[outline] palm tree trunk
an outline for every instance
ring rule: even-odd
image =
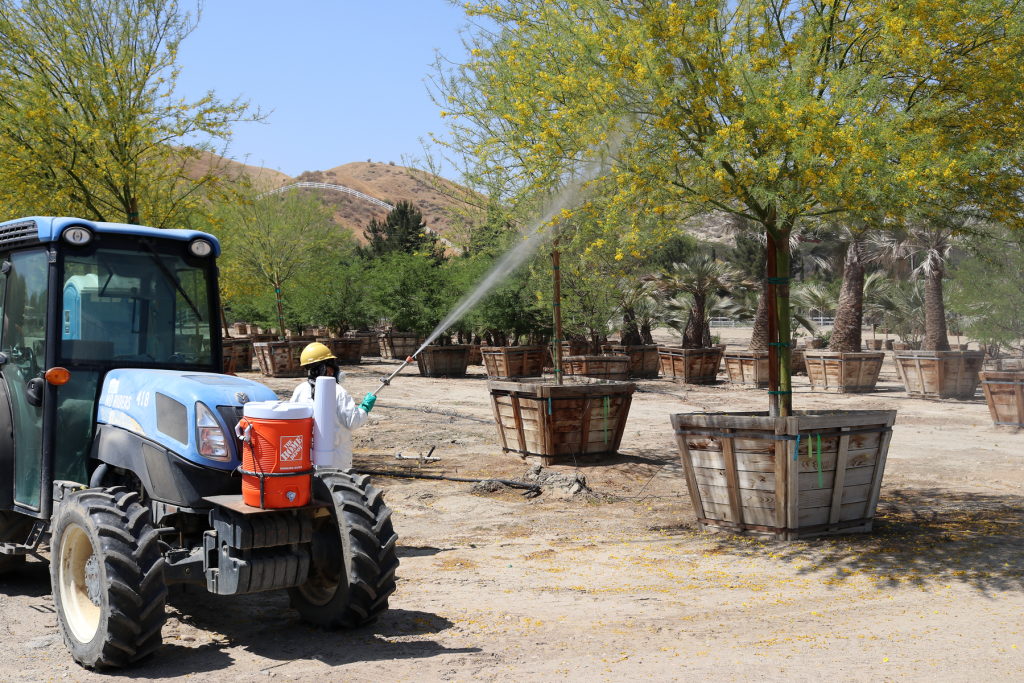
[[[942,283],[944,273],[942,267],[934,267],[926,274],[925,289],[925,338],[924,349],[932,351],[947,351],[951,350],[949,343],[945,316]]]
[[[621,343],[624,345],[638,345],[643,343],[642,336],[636,322],[636,315],[633,309],[627,307],[623,313],[624,325],[621,334]]]
[[[769,325],[768,314],[768,287],[767,280],[762,282],[761,293],[756,313],[753,331],[751,341],[748,347],[748,351],[767,351],[769,347],[768,330]]]
[[[683,344],[685,348],[702,348],[705,335],[703,330],[706,326],[705,313],[705,297],[698,293],[694,293],[693,298],[693,305]]]
[[[841,352],[856,352],[861,350],[861,336],[863,320],[863,307],[865,268],[861,252],[861,241],[854,239],[850,244],[846,254],[842,287],[835,315],[834,326],[829,346],[830,351]]]

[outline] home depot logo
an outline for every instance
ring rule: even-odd
[[[303,435],[296,436],[282,436],[280,440],[280,459],[281,463],[292,463],[290,467],[281,467],[282,470],[291,469],[296,469],[301,467],[301,460],[303,452]]]

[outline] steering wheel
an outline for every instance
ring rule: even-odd
[[[167,362],[176,364],[180,364],[187,363],[187,359],[180,353],[175,353],[169,357]]]

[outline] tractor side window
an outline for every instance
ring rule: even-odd
[[[0,336],[2,336],[2,325],[4,305],[6,294],[6,290],[7,278],[1,275],[0,276]],[[0,254],[0,263],[7,261],[9,257],[5,252],[4,254]],[[0,344],[2,344],[1,340]]]
[[[15,440],[15,501],[38,509],[40,497],[40,473],[42,426],[42,409],[27,403],[26,387],[31,380],[43,377],[44,362],[48,269],[46,250],[38,249],[13,253],[10,258],[12,264],[8,274],[2,349],[9,359],[2,372],[10,394]]]

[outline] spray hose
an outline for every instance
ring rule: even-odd
[[[376,397],[380,390],[381,390],[386,386],[390,385],[392,379],[396,376],[415,359],[415,355],[407,357],[403,363],[390,375],[382,379],[379,387],[371,393]]]

